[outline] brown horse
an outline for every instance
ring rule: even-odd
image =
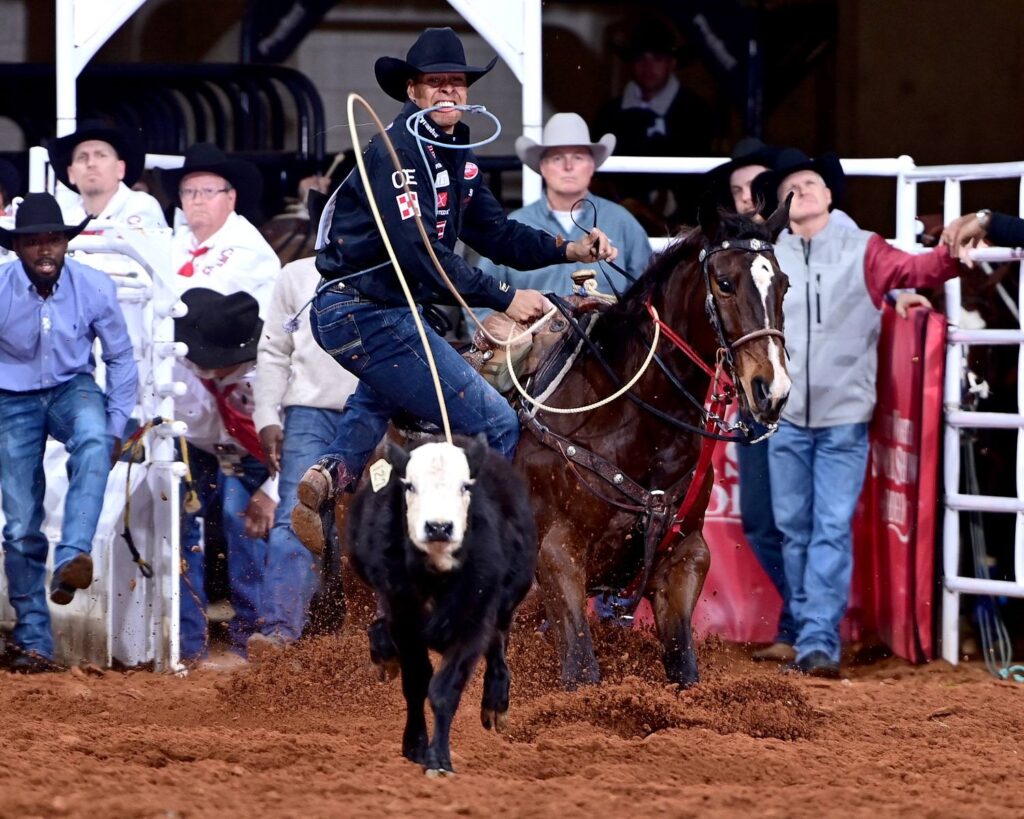
[[[651,366],[630,390],[646,407],[622,398],[583,414],[563,415],[538,410],[535,423],[527,423],[514,461],[529,481],[541,543],[538,574],[548,617],[557,638],[565,687],[599,682],[599,671],[586,614],[588,596],[600,589],[621,589],[641,577],[634,599],[645,596],[652,604],[668,678],[685,687],[700,680],[691,636],[691,617],[710,563],[710,553],[701,531],[713,480],[711,469],[704,471],[696,501],[682,519],[679,536],[655,551],[690,484],[702,445],[701,428],[725,432],[725,424],[709,424],[703,408],[711,377],[663,335],[658,347],[662,367]],[[685,340],[710,369],[723,360],[731,371],[744,413],[763,425],[776,423],[789,392],[782,332],[782,301],[789,281],[779,268],[770,245],[788,221],[788,200],[764,223],[718,212],[702,213],[701,226],[669,246],[615,306],[597,320],[590,335],[595,347],[585,350],[545,402],[549,406],[570,407],[588,404],[608,395],[637,372],[647,356],[654,331],[647,305],[653,305],[664,324]]]

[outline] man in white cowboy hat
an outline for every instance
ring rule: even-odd
[[[51,141],[48,147],[51,165],[59,182],[57,196],[66,220],[77,225],[88,213],[97,221],[124,224],[134,227],[153,228],[168,227],[158,202],[150,194],[130,189],[144,170],[145,148],[141,133],[136,129],[112,126],[100,120],[84,120],[73,133]]]
[[[183,168],[161,171],[160,181],[168,196],[180,204],[186,222],[176,227],[172,243],[172,287],[180,293],[196,287],[209,288],[224,294],[244,291],[253,295],[259,303],[261,315],[265,315],[280,266],[279,259],[255,226],[239,212],[257,207],[262,188],[262,180],[256,167],[246,160],[227,156],[221,149],[211,143],[198,143],[187,149]]]
[[[87,588],[93,580],[92,544],[103,503],[108,473],[120,453],[120,439],[137,398],[138,378],[130,341],[113,283],[106,274],[66,257],[68,241],[80,232],[88,219],[76,225],[65,225],[57,200],[46,192],[27,195],[17,210],[14,229],[0,229],[0,244],[14,250],[19,259],[0,267],[0,488],[2,492],[4,563],[10,599],[17,616],[13,640],[20,654],[13,662],[14,670],[31,673],[49,669],[53,656],[53,639],[46,599],[45,567],[50,545],[42,531],[45,480],[43,458],[48,435],[66,444],[68,480],[61,537],[55,549],[49,599],[56,604],[68,604],[77,590]],[[101,342],[106,370],[105,395],[94,380],[93,344],[97,338]]]
[[[543,177],[545,190],[542,198],[509,214],[510,218],[526,225],[574,240],[582,240],[590,227],[599,226],[619,250],[617,265],[636,279],[645,271],[651,256],[650,242],[642,226],[624,207],[590,192],[590,184],[595,172],[615,149],[616,139],[613,134],[605,134],[596,142],[591,142],[586,122],[577,113],[560,113],[552,116],[544,127],[540,144],[522,135],[515,142],[516,153],[525,165]],[[560,263],[528,271],[514,271],[485,259],[480,264],[480,269],[500,280],[559,295],[568,294],[574,288],[570,275],[582,266],[578,263]],[[627,277],[605,265],[594,265],[597,270],[596,284],[601,292],[619,296],[632,283]]]
[[[614,260],[617,252],[600,229],[570,243],[509,219],[484,182],[469,144],[469,129],[461,122],[468,86],[490,71],[497,59],[482,67],[467,65],[462,41],[449,27],[424,30],[403,60],[384,56],[375,63],[375,75],[384,91],[405,105],[388,131],[402,166],[396,171],[380,137],[374,139],[364,153],[371,186],[391,242],[416,300],[422,304],[454,302],[433,264],[416,225],[419,219],[444,270],[469,304],[506,312],[513,320],[528,322],[551,307],[539,291],[516,288],[468,265],[454,250],[457,239],[494,261],[525,269],[561,262]],[[317,266],[323,276],[338,283],[321,291],[313,303],[311,317],[317,342],[360,381],[343,414],[338,435],[322,459],[301,478],[292,524],[305,544],[318,553],[324,547],[321,513],[340,492],[353,486],[397,410],[440,424],[441,416],[431,374],[425,362],[413,319],[371,212],[360,176],[353,172],[332,196],[320,221]],[[491,445],[511,459],[519,437],[519,421],[511,406],[431,328],[426,329],[439,373],[452,431],[468,435],[485,432]],[[418,112],[437,107],[431,113],[412,120]],[[406,129],[411,119],[416,134]]]
[[[177,416],[187,422],[192,482],[201,508],[187,513],[182,530],[181,644],[182,660],[197,661],[205,657],[208,647],[205,582],[205,550],[197,520],[218,495],[222,504],[230,598],[235,614],[228,628],[232,649],[244,657],[247,639],[257,631],[261,610],[261,592],[268,537],[278,499],[277,478],[271,476],[252,417],[255,405],[253,389],[254,367],[263,326],[257,301],[245,291],[225,295],[208,288],[193,288],[181,295],[189,313],[175,320],[175,338],[189,346],[183,378],[188,390],[176,403]]]
[[[944,245],[920,256],[891,247],[880,235],[838,222],[830,211],[835,193],[842,189],[844,176],[838,157],[830,153],[815,159],[793,148],[781,150],[773,170],[754,182],[771,188],[780,200],[791,195],[789,230],[784,230],[775,244],[776,258],[791,282],[784,304],[789,371],[793,384],[778,432],[768,442],[773,516],[783,536],[782,560],[796,626],[795,659],[785,670],[822,677],[837,677],[840,658],[839,625],[847,606],[852,568],[852,518],[863,482],[868,458],[868,426],[876,401],[877,347],[883,298],[894,288],[938,285],[960,273],[960,266]],[[900,314],[921,297],[904,294],[896,308]]]

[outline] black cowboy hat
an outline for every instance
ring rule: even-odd
[[[465,51],[460,38],[450,27],[426,29],[408,51],[405,60],[391,57],[381,57],[376,61],[374,69],[376,78],[381,88],[392,98],[404,102],[408,99],[406,87],[407,81],[422,73],[436,73],[459,72],[466,74],[468,86],[472,84],[490,71],[498,61],[496,56],[484,67],[466,65]]]
[[[259,304],[251,294],[241,291],[226,296],[209,288],[194,288],[185,291],[181,298],[188,308],[188,313],[183,317],[175,319],[175,340],[186,343],[189,349],[187,358],[197,366],[206,369],[217,369],[255,360],[263,323],[259,316]]]
[[[47,233],[63,233],[69,240],[79,234],[92,217],[88,216],[79,225],[66,225],[59,205],[54,197],[48,193],[30,193],[22,201],[15,214],[15,225],[14,229],[0,228],[0,246],[11,250],[14,236]]]
[[[262,178],[258,169],[249,161],[235,157],[229,157],[217,146],[211,143],[195,143],[186,150],[183,167],[175,169],[164,169],[159,172],[159,181],[165,193],[174,205],[180,205],[179,187],[183,177],[193,173],[208,173],[223,177],[237,192],[236,211],[250,211],[258,205],[262,191]]]
[[[145,145],[141,131],[133,128],[112,126],[100,119],[88,119],[81,122],[75,132],[53,140],[48,145],[49,157],[56,178],[67,187],[77,192],[78,188],[69,182],[67,170],[72,161],[74,150],[81,143],[90,140],[97,140],[109,143],[115,150],[119,159],[125,162],[124,183],[130,187],[137,181],[144,169],[145,153]]]
[[[673,27],[666,21],[658,19],[648,18],[640,20],[613,40],[611,48],[616,55],[626,62],[633,62],[645,53],[661,54],[676,57],[680,55],[681,47],[679,38]]]
[[[3,196],[5,205],[10,204],[11,200],[22,193],[21,179],[21,175],[15,165],[5,159],[0,158],[0,192]]]
[[[731,154],[730,160],[708,171],[705,177],[705,189],[709,190],[718,204],[732,211],[734,204],[729,183],[732,173],[741,168],[753,165],[759,165],[771,170],[775,166],[781,149],[766,144],[756,137],[745,137],[736,144]]]
[[[837,207],[845,195],[846,179],[838,154],[831,152],[825,153],[816,158],[812,158],[797,148],[785,148],[780,151],[772,168],[756,177],[752,184],[752,193],[755,199],[761,198],[764,202],[762,213],[773,213],[778,204],[778,188],[787,176],[802,171],[813,171],[821,176],[825,184],[832,191],[832,206]]]

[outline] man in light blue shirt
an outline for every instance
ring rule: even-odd
[[[509,214],[511,219],[572,241],[581,239],[596,224],[619,250],[618,265],[637,279],[646,269],[651,257],[650,239],[639,223],[623,206],[589,193],[589,187],[594,173],[614,150],[615,136],[606,133],[597,143],[591,143],[586,122],[576,113],[561,113],[551,117],[543,130],[541,144],[522,135],[515,142],[516,153],[526,166],[541,174],[545,182],[543,198]],[[482,259],[479,266],[484,272],[518,287],[566,295],[574,290],[570,274],[584,266],[578,263],[560,263],[532,270],[516,270]],[[595,263],[597,290],[609,295],[621,295],[631,284],[630,280],[608,266]]]
[[[52,669],[53,646],[44,575],[49,542],[43,533],[45,479],[42,462],[48,434],[64,444],[68,452],[69,485],[65,498],[62,536],[55,550],[49,599],[62,606],[92,582],[92,542],[103,503],[107,477],[120,452],[122,434],[137,397],[138,377],[130,340],[112,281],[104,273],[65,257],[69,241],[86,225],[65,226],[59,205],[49,193],[29,194],[17,210],[14,229],[0,229],[0,245],[14,251],[19,259],[0,267],[0,488],[4,517],[4,564],[11,603],[17,616],[13,637],[19,654],[10,665],[16,671],[31,673]],[[93,343],[99,338],[106,367],[106,396],[94,381]]]

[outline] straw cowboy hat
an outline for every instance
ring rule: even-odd
[[[16,212],[14,229],[0,228],[0,246],[13,250],[13,240],[15,236],[46,233],[63,233],[68,240],[79,234],[92,217],[88,215],[79,225],[66,225],[59,205],[54,197],[48,193],[30,193],[23,199]]]
[[[540,162],[544,151],[556,147],[580,146],[589,148],[594,158],[595,168],[599,168],[613,151],[616,143],[616,137],[612,134],[604,134],[597,143],[591,142],[588,128],[582,117],[575,113],[560,113],[552,116],[544,126],[541,144],[525,136],[518,137],[515,141],[516,154],[525,165],[539,174]]]
[[[467,76],[467,84],[471,85],[491,70],[497,62],[496,56],[484,67],[466,65],[464,46],[457,34],[450,27],[426,29],[408,51],[405,60],[391,57],[381,57],[376,61],[374,69],[376,78],[381,88],[391,97],[402,102],[408,101],[407,82],[418,74],[460,72]]]
[[[125,172],[123,181],[129,188],[138,180],[144,168],[145,152],[145,144],[141,132],[135,128],[112,126],[99,119],[82,120],[74,133],[52,140],[48,146],[50,161],[56,178],[67,187],[78,192],[78,188],[69,181],[67,170],[72,161],[75,148],[83,142],[93,140],[106,142],[113,147],[119,159],[125,162]]]
[[[210,173],[224,178],[237,192],[236,210],[241,211],[250,210],[258,205],[262,191],[262,178],[256,166],[244,159],[228,156],[215,144],[202,142],[194,144],[187,149],[183,167],[176,169],[166,169],[159,172],[160,184],[174,205],[180,205],[179,187],[183,177],[193,173]]]
[[[226,296],[209,288],[194,288],[186,291],[181,297],[189,312],[183,317],[175,319],[175,340],[185,342],[189,349],[187,358],[199,367],[206,369],[219,369],[255,360],[263,323],[259,316],[259,304],[252,295],[241,291]]]
[[[813,171],[821,176],[825,184],[832,191],[832,206],[837,207],[845,194],[846,178],[838,155],[833,152],[825,153],[816,158],[812,158],[797,148],[785,148],[780,151],[771,169],[759,175],[752,183],[752,192],[755,198],[759,197],[765,202],[762,213],[772,213],[778,204],[778,188],[787,176],[803,171]]]

